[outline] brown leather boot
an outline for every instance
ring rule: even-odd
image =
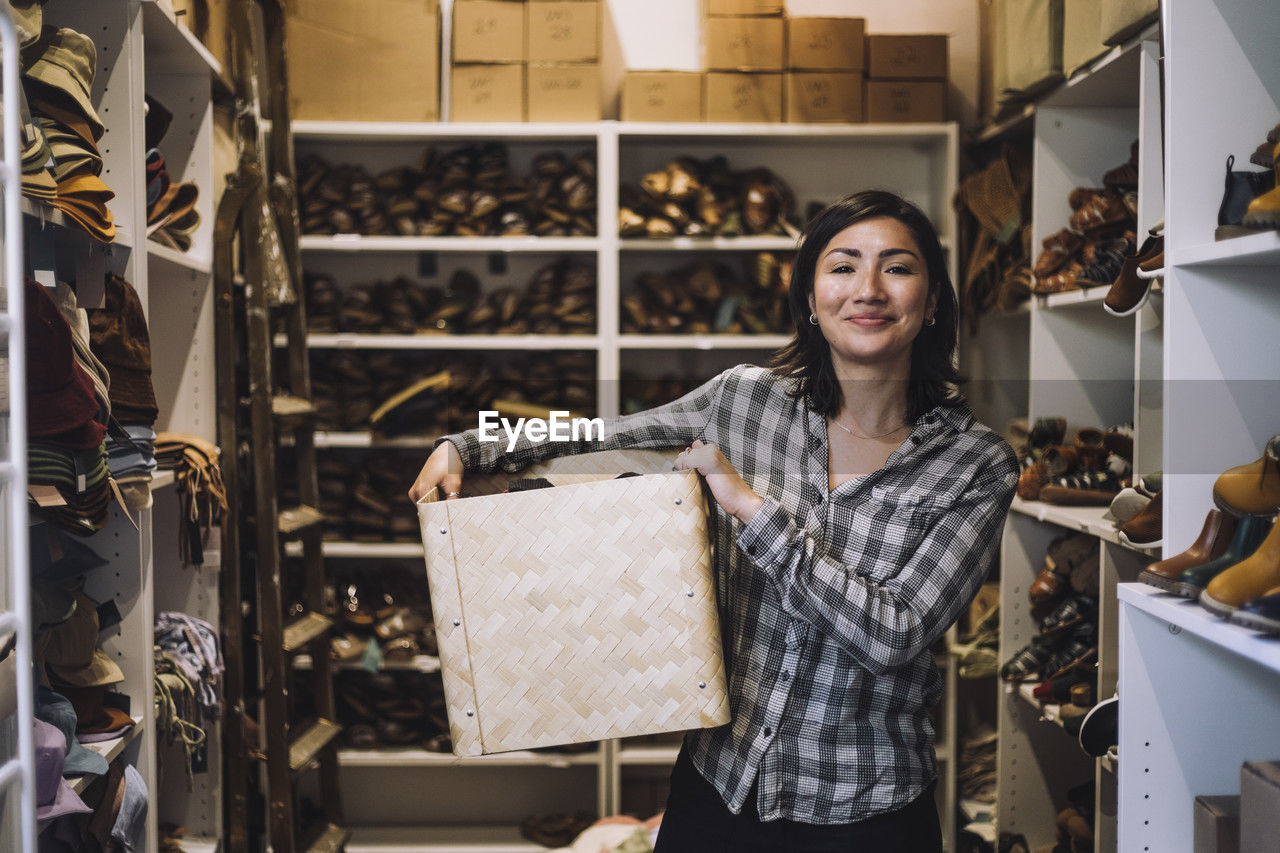
[[[1275,435],[1267,442],[1262,456],[1254,462],[1227,470],[1215,482],[1213,493],[1215,502],[1222,511],[1236,515],[1248,515],[1269,516],[1276,514],[1280,504],[1280,435]]]
[[[1235,517],[1223,513],[1216,509],[1210,509],[1198,538],[1189,548],[1180,554],[1152,564],[1140,574],[1138,580],[1164,590],[1173,591],[1172,587],[1182,572],[1216,559],[1224,554],[1235,530]]]
[[[1239,606],[1247,602],[1261,597],[1280,584],[1280,523],[1272,524],[1271,531],[1252,555],[1216,576],[1201,593],[1199,600],[1202,606],[1219,616],[1230,617]]]
[[[1155,495],[1151,502],[1133,518],[1119,529],[1119,537],[1130,545],[1147,548],[1159,547],[1162,540],[1162,491]]]

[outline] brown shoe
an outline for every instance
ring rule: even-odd
[[[1162,491],[1155,495],[1150,503],[1132,519],[1119,529],[1119,535],[1122,541],[1134,546],[1146,548],[1160,547],[1162,540]]]
[[[1036,261],[1033,270],[1035,275],[1039,277],[1048,276],[1062,268],[1079,251],[1083,244],[1082,237],[1068,229],[1063,229],[1044,240],[1042,244],[1043,250]]]
[[[1258,548],[1246,559],[1215,576],[1201,594],[1199,600],[1202,606],[1219,616],[1228,617],[1240,606],[1247,602],[1261,597],[1280,584],[1280,521],[1273,524],[1269,533]]]
[[[1151,279],[1143,278],[1138,275],[1138,270],[1158,257],[1161,263],[1152,269],[1158,269],[1163,266],[1163,235],[1148,238],[1137,252],[1125,258],[1119,274],[1113,283],[1104,301],[1104,310],[1116,317],[1128,316],[1139,310],[1146,301],[1150,291]]]
[[[1182,572],[1216,559],[1224,553],[1235,531],[1236,521],[1234,516],[1225,514],[1216,509],[1210,509],[1198,538],[1187,550],[1177,555],[1152,564],[1139,575],[1138,580],[1169,592]]]
[[[1224,512],[1239,516],[1244,515],[1271,516],[1275,514],[1280,506],[1280,435],[1274,435],[1266,444],[1263,455],[1254,462],[1232,468],[1220,475],[1214,485],[1213,494],[1216,505]]]

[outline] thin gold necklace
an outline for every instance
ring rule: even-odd
[[[892,434],[906,427],[906,424],[901,425],[889,431],[883,433],[871,435],[863,435],[856,433],[833,418],[832,417],[831,422],[838,427],[854,437],[866,440],[881,438]]]

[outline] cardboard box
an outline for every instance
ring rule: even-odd
[[[867,72],[869,77],[875,79],[916,79],[945,80],[948,76],[948,61],[947,36],[940,34],[889,35],[873,34],[867,36]]]
[[[840,71],[862,71],[865,64],[865,19],[861,18],[791,18],[787,20],[786,56],[789,70]]]
[[[941,81],[888,81],[870,80],[867,85],[866,102],[866,121],[873,123],[937,122],[946,121],[946,83]]]
[[[1194,814],[1193,853],[1240,853],[1240,796],[1196,796],[1194,804]]]
[[[1143,29],[1158,19],[1159,13],[1158,0],[1102,0],[1100,23],[1100,31],[1104,41],[1108,45],[1120,44],[1135,36]]]
[[[625,121],[697,122],[703,121],[703,74],[695,72],[669,71],[629,71],[623,80],[620,96],[620,118]]]
[[[785,11],[785,0],[707,0],[707,15],[712,16],[782,16]]]
[[[1064,73],[1069,75],[1077,69],[1096,58],[1108,49],[1104,44],[1101,35],[1100,23],[1102,0],[1063,0],[1063,31],[1062,64]]]
[[[601,120],[600,68],[598,64],[574,64],[570,65],[529,65],[526,74],[526,121],[558,122],[597,121]]]
[[[526,61],[527,43],[526,4],[517,0],[455,0],[453,10],[453,45],[452,62],[456,64],[479,63],[489,64]]]
[[[440,28],[438,0],[387,0],[374,4],[353,0],[289,0],[286,17],[291,114],[293,119],[381,121],[439,121],[439,54]]]
[[[476,480],[469,480],[469,496],[444,502],[435,490],[417,505],[454,753],[475,755],[721,725],[730,719],[706,501],[696,473],[670,471],[670,452],[632,450],[564,456],[527,468],[523,476],[547,478],[556,488],[476,495]],[[627,470],[641,476],[613,479]]]
[[[779,123],[783,118],[782,105],[783,74],[766,73],[708,72],[705,81],[704,108],[705,120],[709,122],[744,122]]]
[[[748,17],[723,17],[707,20],[704,35],[706,55],[706,67],[711,70],[768,71],[782,71],[785,63],[784,21],[780,18]]]
[[[451,120],[456,122],[475,121],[493,121],[520,122],[525,120],[525,66],[512,64],[498,64],[456,65],[452,67],[451,104]]]
[[[1061,80],[1063,69],[1063,0],[1002,0],[1001,7],[1006,18],[1005,32],[1015,35],[1006,41],[1007,88],[1029,93],[1036,92]]]
[[[841,122],[854,123],[863,121],[864,78],[858,72],[788,72],[786,76],[785,114],[787,122],[797,123],[820,122]]]
[[[1247,761],[1241,767],[1240,819],[1240,853],[1275,853],[1277,840],[1280,836],[1280,761]]]
[[[600,26],[599,5],[597,0],[536,0],[527,5],[527,57],[530,62],[560,63],[569,62],[597,62],[600,57]]]

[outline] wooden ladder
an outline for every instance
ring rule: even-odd
[[[334,853],[343,849],[350,835],[343,826],[336,750],[338,737],[329,653],[331,620],[325,613],[325,583],[314,436],[315,409],[311,402],[305,307],[301,286],[298,223],[284,61],[284,15],[278,0],[234,0],[231,20],[236,49],[235,83],[240,166],[230,177],[217,211],[215,273],[220,441],[231,461],[227,486],[233,508],[224,545],[223,634],[228,659],[224,764],[227,783],[226,840],[231,853],[257,847],[249,835],[249,753],[259,745],[249,743],[245,730],[246,666],[242,649],[256,658],[261,729],[265,736],[267,829],[273,853]],[[286,623],[284,613],[285,544],[300,542],[304,611]],[[261,7],[262,50],[272,120],[270,152],[264,150],[254,63],[255,5]],[[314,717],[295,720],[290,696],[294,655],[309,653]],[[298,780],[313,768],[319,775],[321,817],[314,826],[302,827],[295,793]],[[285,437],[291,444],[300,504],[282,508],[278,498],[278,447]],[[255,575],[256,645],[244,646],[242,584],[246,571]],[[270,252],[277,246],[285,258],[288,288],[269,287]],[[274,335],[282,321],[288,364],[285,377],[273,377]],[[233,237],[237,237],[243,259],[243,288],[236,281]],[[263,239],[275,231],[279,242]]]

